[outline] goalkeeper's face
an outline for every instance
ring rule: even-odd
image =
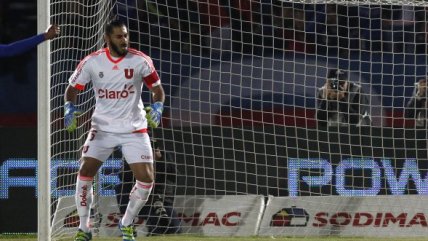
[[[113,29],[112,33],[106,36],[106,38],[110,51],[112,55],[117,57],[126,55],[128,51],[129,42],[129,38],[127,30],[128,29],[124,26],[120,27],[113,28]]]

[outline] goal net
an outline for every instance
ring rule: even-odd
[[[298,236],[326,235],[361,236],[414,236],[427,234],[426,193],[428,195],[426,107],[424,81],[427,75],[427,9],[423,1],[300,1],[202,0],[198,1],[154,0],[77,1],[51,0],[51,20],[62,27],[62,36],[52,42],[51,113],[52,192],[52,238],[59,239],[73,235],[79,225],[73,194],[81,148],[90,128],[90,116],[94,106],[94,95],[90,87],[79,93],[78,108],[84,111],[76,132],[68,134],[63,127],[63,96],[69,77],[81,59],[103,46],[103,28],[110,17],[115,16],[125,21],[129,28],[131,47],[143,51],[153,59],[167,96],[161,126],[149,133],[159,145],[164,158],[159,158],[153,196],[135,222],[138,236],[159,232],[212,235],[275,235]],[[133,182],[132,178],[124,174],[120,151],[115,151],[102,167],[95,182],[90,226],[96,236],[120,236],[117,226],[129,189],[120,183]],[[162,220],[158,207],[163,207],[172,219]],[[145,104],[151,103],[149,91],[145,87],[142,97]]]

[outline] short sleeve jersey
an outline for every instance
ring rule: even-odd
[[[104,48],[87,56],[81,61],[76,69],[69,79],[70,85],[80,90],[84,89],[86,84],[92,83],[96,101],[95,109],[92,116],[92,120],[91,124],[93,129],[113,133],[127,133],[141,131],[147,129],[147,121],[145,117],[144,105],[141,99],[141,95],[144,82],[149,89],[160,84],[160,80],[150,57],[139,51],[129,48],[128,52],[125,56],[115,59],[111,56],[108,48]]]

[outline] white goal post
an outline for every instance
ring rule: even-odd
[[[131,47],[141,50],[152,58],[167,95],[161,126],[150,133],[153,138],[163,142],[161,149],[170,158],[164,161],[175,166],[174,174],[158,170],[158,174],[166,174],[166,178],[157,177],[158,188],[163,186],[173,190],[171,205],[180,221],[181,233],[214,236],[252,235],[269,236],[427,236],[428,214],[424,208],[428,192],[428,166],[426,105],[421,79],[427,79],[428,5],[425,1],[383,0],[346,1],[208,0],[185,1],[177,0],[87,0],[51,0],[46,3],[38,1],[39,32],[51,22],[61,25],[61,36],[50,43],[39,47],[38,103],[39,129],[38,150],[39,240],[60,240],[74,235],[78,225],[73,194],[81,147],[86,137],[94,104],[94,94],[89,86],[79,94],[78,108],[86,112],[79,118],[77,132],[68,134],[63,127],[63,96],[69,77],[81,59],[105,45],[102,38],[105,24],[113,16],[123,19],[129,28]],[[122,164],[120,152],[115,152],[102,167],[94,186],[95,191],[93,229],[94,236],[118,236],[117,223],[121,216],[117,196]],[[136,220],[138,235],[145,235],[153,231],[153,225],[142,215]],[[144,87],[142,98],[146,106],[151,100],[148,90]],[[168,196],[166,189],[162,189],[160,196]]]
[[[37,152],[38,167],[37,171],[38,175],[38,197],[37,201],[38,219],[37,223],[38,237],[39,241],[45,240],[50,241],[50,224],[49,220],[51,219],[50,180],[50,124],[50,85],[48,81],[51,77],[49,65],[50,65],[50,42],[38,46],[38,58],[37,56],[38,70],[37,99],[38,103],[37,107],[38,117],[37,121],[38,125]],[[37,31],[40,32],[45,31],[49,25],[49,16],[50,6],[48,1],[38,0],[37,5],[38,26]]]

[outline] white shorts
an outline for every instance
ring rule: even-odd
[[[91,157],[99,160],[103,162],[108,158],[117,147],[121,147],[122,153],[126,160],[129,164],[136,163],[153,163],[153,153],[148,133],[111,133],[94,130],[91,130],[89,133],[82,150],[82,157]]]

